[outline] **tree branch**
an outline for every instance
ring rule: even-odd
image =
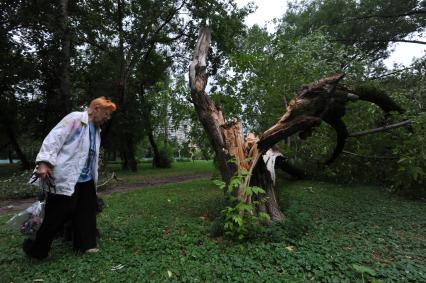
[[[407,120],[401,122],[377,128],[364,131],[357,132],[349,134],[348,138],[349,137],[357,137],[375,133],[385,131],[391,129],[402,127],[406,127],[410,125],[411,124],[411,120]]]
[[[358,17],[356,17],[350,18],[341,22],[344,23],[354,21],[363,20],[373,18],[396,18],[414,15],[421,14],[426,14],[426,10],[420,9],[418,10],[412,10],[405,13],[389,15],[385,15],[375,14]]]
[[[114,179],[114,180],[119,181],[119,180],[115,172],[113,172],[110,178],[105,181],[105,182],[101,184],[96,186],[97,190],[98,189],[106,185],[111,181]]]
[[[408,68],[404,68],[388,73],[378,76],[376,76],[368,78],[370,80],[374,80],[379,79],[390,76],[403,72],[408,70],[415,69],[412,67],[406,67]]]
[[[334,39],[329,41],[336,42],[341,42],[346,43],[353,44],[356,42],[360,42],[369,43],[367,42],[375,43],[394,42],[400,42],[409,43],[426,45],[426,43],[425,41],[413,40],[395,39],[385,39],[371,40],[355,39],[357,40],[339,39]]]

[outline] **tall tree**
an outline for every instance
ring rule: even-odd
[[[150,85],[143,81],[143,88],[149,88],[162,79],[162,72],[157,73],[150,69],[150,62],[159,55],[169,61],[171,57],[177,66],[187,56],[186,51],[183,47],[192,42],[194,38],[191,32],[195,28],[196,24],[210,16],[204,11],[213,9],[220,12],[212,17],[216,24],[228,24],[226,36],[231,36],[239,32],[242,28],[242,18],[247,13],[245,9],[239,11],[232,2],[219,0],[199,1],[161,1],[157,0],[128,2],[122,0],[102,2],[100,6],[98,1],[86,1],[81,5],[76,27],[80,42],[86,42],[90,44],[90,50],[101,49],[92,53],[103,53],[114,62],[115,85],[114,92],[110,91],[110,96],[118,102],[118,113],[113,118],[110,124],[103,133],[104,136],[109,134],[112,125],[127,123],[125,127],[120,127],[123,132],[119,136],[127,141],[133,140],[122,145],[123,156],[127,156],[129,169],[136,171],[137,167],[133,149],[138,141],[134,136],[135,131],[130,130],[135,123],[130,119],[131,113],[130,104],[137,99],[140,83],[135,79],[141,71],[157,77],[153,80],[149,80]],[[232,46],[224,44],[217,49],[217,58],[221,58],[221,51]],[[181,16],[183,14],[192,20],[188,21]],[[117,118],[124,119],[120,122],[116,122]],[[158,9],[159,5],[163,9]]]
[[[390,1],[386,0],[364,0],[360,1],[352,0],[333,0],[321,1],[314,0],[310,1],[294,1],[289,4],[289,8],[282,20],[281,28],[293,36],[303,36],[319,30],[321,30],[327,34],[334,40],[342,43],[346,45],[355,47],[368,53],[374,59],[383,58],[388,56],[387,48],[394,42],[404,42],[416,44],[426,44],[425,41],[410,39],[406,37],[414,33],[418,33],[422,34],[426,32],[426,1],[422,0],[410,0],[402,1],[394,0]]]

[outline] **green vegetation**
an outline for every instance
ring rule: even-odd
[[[286,222],[258,232],[253,238],[241,243],[230,242],[221,238],[212,238],[207,235],[211,225],[211,216],[223,194],[211,181],[197,181],[181,184],[124,193],[115,193],[105,198],[108,206],[99,216],[99,227],[102,235],[99,244],[101,251],[96,254],[75,256],[69,245],[56,240],[51,258],[43,262],[32,262],[25,257],[20,247],[23,238],[4,224],[11,215],[0,216],[0,282],[31,282],[36,279],[42,279],[46,282],[118,282],[169,281],[190,282],[204,281],[213,282],[223,281],[242,282],[302,282],[310,280],[317,282],[418,282],[426,280],[425,256],[426,252],[426,213],[424,203],[409,201],[388,194],[377,187],[367,186],[346,186],[317,182],[294,182],[280,185],[280,196],[281,204],[288,218]]]
[[[117,172],[119,178],[123,178],[123,182],[141,182],[162,178],[181,176],[203,174],[211,173],[213,170],[213,161],[195,160],[194,161],[182,162],[175,162],[171,164],[171,168],[153,168],[151,163],[139,163],[140,172],[134,172],[126,170],[120,170],[120,164],[111,164],[108,170]]]
[[[133,172],[126,170],[121,170],[121,165],[117,163],[113,163],[108,166],[108,173],[104,173],[100,175],[99,184],[103,184],[104,180],[111,177],[110,172],[116,172],[121,184],[128,183],[150,182],[151,180],[181,176],[187,176],[212,173],[213,165],[212,161],[208,161],[196,160],[197,161],[183,162],[173,162],[171,168],[159,169],[154,169],[150,163],[139,163],[140,172]],[[30,171],[18,171],[16,165],[0,165],[0,200],[4,199],[30,197],[37,195],[38,188],[30,185],[28,183],[31,173]]]
[[[245,168],[239,168],[236,174],[231,177],[229,184],[219,180],[214,180],[214,183],[226,194],[226,205],[222,211],[220,217],[214,221],[222,221],[224,235],[237,240],[242,240],[248,237],[254,228],[258,226],[261,223],[270,220],[270,218],[268,214],[264,212],[256,213],[256,205],[264,203],[264,199],[260,197],[265,194],[265,190],[256,186],[245,186],[244,184],[245,180],[250,173]],[[232,193],[238,191],[240,187],[243,189],[243,195],[255,199],[248,204],[239,197],[232,195]],[[216,205],[215,210],[221,207]],[[236,164],[238,166],[237,161]]]

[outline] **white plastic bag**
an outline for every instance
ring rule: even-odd
[[[20,212],[11,218],[7,223],[18,230],[25,235],[31,236],[35,236],[36,233],[40,227],[44,217],[44,208],[45,204],[44,202],[36,201],[29,207],[23,211]]]

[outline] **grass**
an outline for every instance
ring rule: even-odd
[[[26,258],[20,248],[23,237],[3,224],[12,215],[0,216],[0,282],[31,282],[36,279],[42,279],[46,282],[205,282],[306,282],[368,282],[426,282],[426,237],[425,203],[413,202],[388,195],[376,187],[360,186],[342,186],[328,183],[308,182],[298,182],[286,183],[280,186],[280,203],[288,217],[288,221],[259,233],[256,237],[246,242],[236,243],[209,236],[211,221],[208,216],[222,194],[210,181],[194,181],[189,183],[177,184],[124,193],[115,193],[105,198],[109,206],[97,217],[102,236],[99,242],[101,253],[76,256],[68,244],[56,241],[52,250],[52,258],[43,262],[33,262]]]
[[[156,169],[152,167],[151,163],[138,163],[138,172],[134,172],[121,170],[121,165],[118,163],[113,163],[109,165],[108,170],[110,172],[116,172],[118,177],[122,183],[132,183],[145,182],[156,179],[198,174],[209,173],[213,171],[213,161],[197,160],[193,162],[173,162],[171,168],[160,169]],[[37,196],[38,188],[28,184],[32,172],[28,171],[20,171],[18,166],[15,164],[0,165],[0,200],[15,198],[21,198]],[[106,179],[110,177],[110,173],[106,173],[100,175],[98,184],[102,184]]]
[[[191,175],[201,174],[206,173],[211,173],[213,170],[213,161],[197,160],[196,161],[184,162],[176,162],[172,163],[172,167],[170,168],[157,169],[152,167],[151,163],[142,162],[138,164],[138,172],[124,171],[120,168],[121,165],[117,163],[109,165],[109,170],[117,172],[119,178],[122,178],[124,182],[141,182],[153,179],[172,177],[178,176]]]

